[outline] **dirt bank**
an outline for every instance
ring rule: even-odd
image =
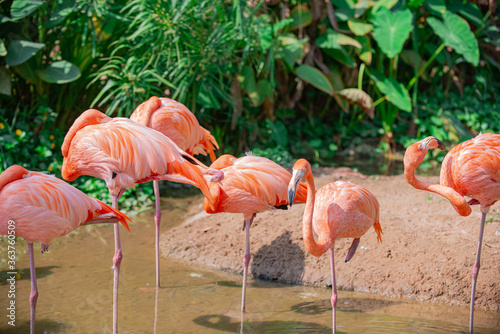
[[[471,284],[471,268],[475,259],[480,219],[479,207],[475,206],[470,217],[460,217],[446,200],[438,195],[414,189],[407,184],[403,176],[383,176],[363,178],[355,174],[337,173],[332,169],[316,171],[316,188],[342,178],[364,186],[376,196],[380,204],[380,220],[383,231],[383,243],[377,243],[375,231],[371,228],[361,240],[358,250],[350,263],[343,263],[351,239],[339,239],[335,245],[337,287],[343,289],[453,304],[464,305],[469,303]],[[320,286],[331,285],[329,258],[327,254],[317,258],[308,253],[303,246],[301,227],[304,205],[300,204],[287,211],[280,210],[258,214],[251,229],[251,246],[252,258],[250,269],[251,275],[288,282],[310,284]],[[162,235],[161,244],[163,255],[184,260],[203,266],[242,272],[245,241],[242,229],[243,218],[242,214],[225,214],[209,215],[204,212],[200,203],[191,207],[188,217],[184,223]],[[486,224],[483,243],[481,268],[477,288],[476,305],[482,309],[500,310],[500,216],[495,216],[492,222]],[[490,211],[488,220],[500,210],[497,203]],[[422,177],[424,181],[438,183],[438,177]]]

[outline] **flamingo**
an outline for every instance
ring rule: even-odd
[[[6,169],[0,176],[0,235],[13,235],[21,237],[27,241],[30,267],[31,291],[29,299],[30,303],[30,334],[35,332],[35,313],[38,296],[33,249],[33,243],[37,241],[41,242],[42,253],[47,250],[52,239],[66,235],[81,225],[87,224],[119,222],[129,231],[127,220],[131,221],[127,216],[96,199],[89,197],[79,190],[56,177],[37,172],[29,171],[19,165],[13,165]]]
[[[345,262],[351,261],[363,235],[373,226],[377,234],[377,238],[380,243],[382,231],[379,221],[379,204],[375,196],[366,189],[358,185],[349,182],[339,181],[327,184],[316,192],[313,176],[309,162],[304,159],[298,159],[294,165],[293,174],[288,187],[288,193],[289,203],[293,203],[298,187],[302,186],[301,180],[305,179],[307,184],[307,200],[303,218],[303,237],[306,249],[314,256],[319,257],[329,249],[330,253],[332,284],[332,295],[331,300],[333,315],[333,328],[334,334],[336,329],[336,309],[337,293],[335,279],[334,256],[333,246],[336,239],[345,238],[354,238],[347,255]],[[313,229],[320,239],[317,243],[314,238]]]
[[[406,151],[404,158],[405,176],[408,183],[417,189],[430,191],[438,194],[448,199],[455,210],[462,216],[469,216],[472,211],[470,205],[480,205],[482,215],[479,233],[479,237],[475,263],[472,269],[472,286],[470,311],[469,332],[473,332],[474,305],[477,279],[480,267],[481,247],[486,216],[490,208],[500,197],[500,134],[486,133],[477,136],[456,146],[448,152],[443,161],[440,176],[440,184],[431,184],[418,180],[415,176],[415,169],[423,160],[428,150],[436,148],[445,149],[444,144],[436,138],[431,136],[409,146]],[[470,201],[466,201],[464,196],[471,197]]]
[[[62,171],[63,178],[68,181],[73,181],[81,175],[87,175],[96,177],[105,181],[112,197],[113,207],[117,209],[117,200],[127,188],[135,188],[135,184],[155,180],[167,180],[192,184],[199,188],[208,199],[209,203],[213,202],[207,182],[204,175],[216,182],[223,178],[223,173],[217,170],[210,169],[183,151],[172,141],[161,133],[129,119],[123,118],[111,118],[96,109],[89,109],[81,114],[75,121],[66,135],[61,150],[64,157]],[[113,331],[117,334],[117,311],[119,272],[122,256],[119,229],[115,224],[115,255],[113,259],[114,278],[113,301]],[[159,211],[159,198],[156,193],[156,206]],[[159,278],[159,268],[157,268],[157,278]]]
[[[291,178],[291,174],[284,168],[267,158],[250,155],[245,156],[238,159],[230,155],[222,155],[209,167],[221,170],[224,174],[224,179],[219,183],[210,183],[210,192],[214,201],[214,206],[210,205],[207,198],[204,202],[204,208],[207,213],[212,214],[224,212],[233,213],[242,213],[244,217],[243,228],[246,232],[246,244],[245,255],[243,260],[244,266],[241,311],[245,312],[246,288],[248,266],[251,258],[250,247],[250,228],[257,213],[278,208],[286,210],[287,200],[287,185]],[[306,198],[306,188],[304,184],[298,191],[297,200],[305,202]]]
[[[162,133],[173,141],[183,150],[190,155],[202,154],[205,155],[209,153],[212,162],[215,161],[214,149],[219,147],[215,139],[208,130],[200,126],[194,114],[182,104],[174,100],[166,98],[160,98],[153,96],[147,101],[139,105],[134,112],[130,115],[130,119],[158,131]],[[160,231],[161,209],[158,201],[156,207],[155,221],[156,233],[156,276],[157,288],[160,284],[159,269],[159,239]],[[155,198],[159,200],[160,196],[159,185],[159,181],[155,180],[153,182]]]

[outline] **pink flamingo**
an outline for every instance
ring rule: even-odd
[[[126,221],[130,220],[127,216],[96,199],[89,197],[77,189],[56,177],[37,172],[29,171],[19,165],[13,165],[0,174],[0,235],[13,235],[21,237],[27,241],[30,267],[31,286],[30,301],[30,332],[33,334],[35,330],[35,313],[38,294],[34,261],[33,244],[36,240],[42,243],[42,253],[47,250],[52,239],[66,235],[81,225],[88,224],[121,222],[128,231],[130,231]]]
[[[473,332],[474,305],[477,279],[480,267],[481,248],[486,215],[493,204],[500,199],[500,134],[485,133],[477,136],[456,146],[448,152],[442,164],[440,176],[440,184],[431,184],[415,179],[415,169],[423,160],[428,150],[436,148],[445,149],[444,144],[436,138],[431,136],[411,145],[407,149],[404,157],[405,175],[407,182],[417,189],[430,191],[438,194],[448,199],[455,210],[462,216],[468,216],[472,211],[470,205],[480,205],[482,214],[476,258],[472,271],[473,284],[472,284],[469,331]],[[469,202],[465,201],[464,196],[472,198]]]
[[[304,159],[298,159],[294,165],[292,177],[288,187],[289,203],[293,203],[298,187],[302,186],[301,182],[304,178],[307,183],[307,200],[303,218],[303,237],[306,249],[314,256],[319,257],[329,249],[330,255],[332,282],[332,294],[331,301],[333,313],[333,331],[336,331],[336,309],[337,293],[335,279],[334,256],[333,246],[336,239],[345,238],[354,238],[349,250],[345,262],[350,261],[354,255],[362,236],[373,226],[377,234],[377,238],[380,243],[382,231],[379,221],[379,204],[375,197],[366,189],[353,183],[339,181],[325,185],[316,192],[314,181],[309,162]],[[317,243],[314,238],[313,229],[320,239]]]
[[[212,163],[215,159],[214,149],[219,147],[215,139],[208,130],[200,126],[194,114],[190,111],[182,104],[176,101],[166,98],[160,98],[153,96],[147,101],[139,105],[134,112],[130,115],[130,119],[162,133],[173,141],[183,150],[190,155],[202,154],[205,155],[209,153]],[[156,236],[156,265],[157,269],[156,273],[157,288],[160,284],[159,269],[159,243],[161,212],[159,201],[160,196],[159,185],[159,181],[155,180],[153,181],[155,197],[157,201],[155,218]]]
[[[62,175],[65,180],[71,181],[82,175],[94,176],[105,181],[111,194],[114,208],[118,207],[117,200],[127,188],[134,188],[135,184],[155,180],[166,180],[192,184],[199,188],[211,204],[212,199],[205,175],[215,182],[223,178],[223,173],[217,170],[210,169],[183,151],[167,137],[160,133],[143,125],[126,118],[111,118],[96,110],[90,109],[81,114],[75,121],[66,135],[61,149],[64,158],[62,170]],[[117,334],[117,312],[119,271],[122,258],[121,246],[118,226],[115,226],[115,255],[113,259],[114,277],[113,318],[113,331]],[[157,213],[159,209],[159,197],[156,197]]]
[[[278,208],[286,209],[287,202],[287,185],[291,178],[291,174],[281,166],[266,158],[251,155],[242,157],[238,159],[230,155],[222,155],[210,167],[224,171],[224,179],[219,183],[210,183],[210,190],[214,203],[212,207],[206,198],[203,206],[207,213],[212,214],[223,212],[244,214],[243,230],[246,230],[246,249],[244,259],[244,266],[241,310],[245,311],[246,287],[248,267],[251,258],[250,249],[250,227],[257,213]],[[297,201],[306,202],[306,185],[301,185],[298,191]]]

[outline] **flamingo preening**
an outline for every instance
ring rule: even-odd
[[[448,199],[455,210],[462,216],[469,216],[472,211],[470,205],[480,205],[482,215],[479,233],[479,237],[475,263],[472,269],[472,286],[470,311],[469,332],[473,332],[474,305],[477,279],[480,267],[480,261],[482,241],[486,216],[491,206],[500,199],[500,134],[486,133],[477,136],[456,146],[448,152],[443,161],[440,176],[440,184],[431,184],[418,180],[415,176],[415,169],[423,160],[428,150],[436,148],[445,149],[444,144],[436,138],[431,136],[409,146],[404,155],[405,176],[408,183],[417,189],[430,191],[439,194]],[[472,199],[466,202],[464,195]]]
[[[30,267],[31,288],[30,299],[30,332],[33,334],[35,330],[35,313],[38,296],[33,249],[33,244],[36,240],[42,243],[42,252],[47,250],[52,239],[66,235],[81,225],[100,223],[115,223],[119,221],[130,232],[126,220],[130,220],[127,216],[96,199],[89,197],[77,189],[56,177],[37,172],[29,171],[20,166],[13,165],[0,174],[0,235],[10,235],[22,237],[27,241]]]
[[[336,331],[336,309],[337,293],[335,279],[334,256],[333,246],[336,239],[345,238],[354,238],[347,255],[346,262],[352,259],[362,236],[373,226],[377,234],[377,238],[380,242],[382,231],[379,221],[379,204],[376,198],[366,189],[358,185],[349,182],[339,181],[325,185],[316,192],[311,167],[308,161],[304,159],[298,159],[294,165],[293,174],[288,187],[288,199],[291,206],[297,193],[297,189],[304,185],[300,182],[305,178],[307,185],[307,199],[303,219],[303,237],[306,249],[313,255],[319,257],[329,249],[330,255],[332,282],[332,294],[331,301],[333,313],[333,331]],[[314,240],[313,229],[318,236],[318,242]]]
[[[94,176],[105,181],[112,197],[113,207],[118,208],[117,200],[127,188],[135,188],[135,184],[154,180],[166,180],[192,184],[199,188],[207,198],[209,203],[213,202],[205,175],[213,181],[218,181],[223,178],[223,172],[208,168],[182,150],[171,140],[159,132],[126,118],[111,118],[97,110],[91,109],[81,114],[75,121],[66,135],[61,150],[64,157],[62,171],[62,175],[65,180],[72,181],[82,175]],[[114,277],[113,308],[113,331],[117,334],[117,311],[119,272],[122,256],[119,229],[115,224],[115,255],[113,259]],[[156,200],[157,210],[159,209],[159,196]]]
[[[130,115],[130,119],[160,132],[169,138],[183,150],[190,155],[202,154],[204,155],[209,154],[212,162],[216,160],[214,150],[218,145],[215,139],[208,130],[200,126],[194,114],[182,104],[174,100],[166,98],[160,98],[153,96],[147,101],[139,105],[134,112]],[[159,184],[158,180],[153,181],[156,202],[155,226],[156,228],[156,276],[157,288],[160,284],[159,257],[159,238],[160,232],[161,210],[159,202],[160,197]]]

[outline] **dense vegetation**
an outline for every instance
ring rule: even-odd
[[[60,149],[65,132],[82,111],[93,107],[114,116],[129,116],[136,106],[153,95],[171,97],[183,103],[195,113],[202,125],[210,130],[221,145],[221,151],[237,155],[249,149],[285,164],[300,156],[306,156],[318,163],[325,163],[345,151],[380,150],[390,154],[403,148],[416,138],[432,135],[454,144],[486,131],[499,132],[500,37],[496,9],[486,1],[438,0],[347,0],[263,1],[220,0],[160,1],[156,0],[114,1],[29,1],[16,0],[0,2],[0,170],[16,163],[31,169],[59,173],[62,159]],[[83,178],[78,185],[91,195],[101,192],[102,182]],[[146,186],[146,195],[137,195],[129,207],[144,202],[151,190]]]

